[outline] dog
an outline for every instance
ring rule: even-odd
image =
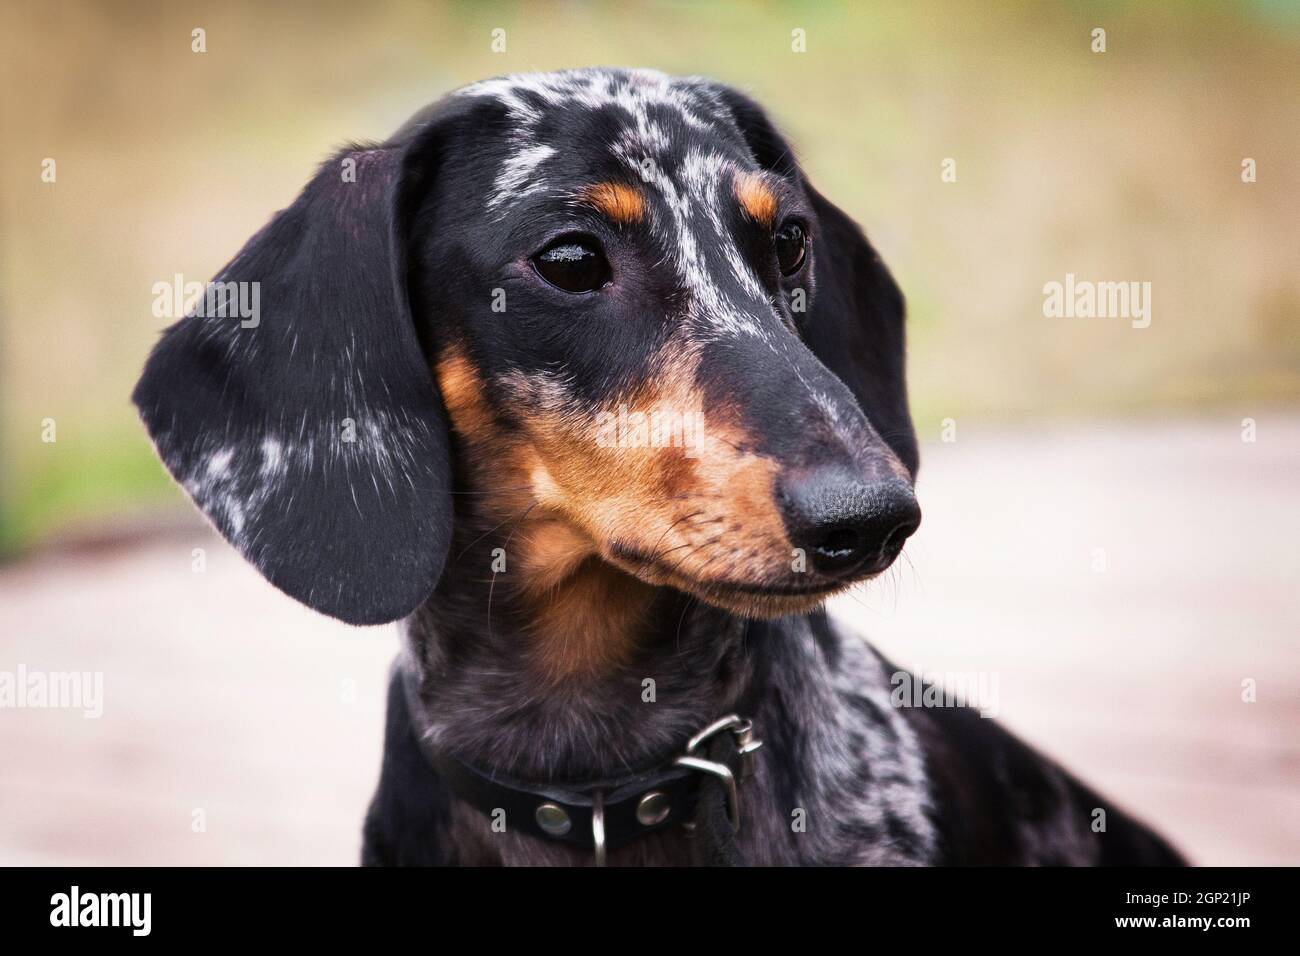
[[[401,620],[402,651],[393,668],[381,779],[364,825],[363,864],[1181,864],[1167,843],[973,709],[895,706],[896,668],[826,617],[825,599],[888,568],[921,520],[913,486],[919,460],[904,379],[904,297],[859,227],[812,186],[785,140],[755,101],[723,84],[641,70],[586,69],[489,79],[458,90],[420,112],[384,143],[346,146],[222,271],[213,288],[256,284],[262,314],[251,324],[210,307],[164,331],[132,396],[164,464],[222,535],[277,588],[315,610],[357,626]]]

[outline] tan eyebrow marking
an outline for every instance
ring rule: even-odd
[[[770,226],[774,221],[777,209],[777,198],[761,174],[741,171],[736,173],[734,180],[735,194],[742,207],[749,216],[758,222]]]
[[[621,183],[599,183],[585,188],[582,198],[615,223],[624,224],[640,221],[645,213],[645,198],[638,189]]]

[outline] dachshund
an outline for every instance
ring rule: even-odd
[[[861,229],[811,185],[783,136],[748,96],[707,79],[603,68],[491,78],[456,91],[418,113],[387,141],[342,148],[215,278],[205,307],[164,331],[132,396],[164,465],[221,534],[277,588],[314,610],[357,626],[401,621],[402,649],[392,671],[381,778],[364,825],[363,864],[679,865],[1181,864],[1166,842],[970,707],[920,707],[894,693],[901,672],[826,616],[825,599],[888,569],[921,519],[913,488],[919,457],[905,386],[904,296]],[[248,287],[260,315],[224,308]]]

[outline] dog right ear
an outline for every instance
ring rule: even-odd
[[[165,331],[148,360],[132,397],[167,469],[224,536],[275,586],[313,609],[352,624],[380,624],[407,615],[427,598],[439,579],[451,539],[450,468],[445,412],[417,336],[406,290],[408,193],[425,182],[436,160],[439,123],[429,122],[404,139],[374,148],[347,148],[325,163],[291,206],[277,214],[218,275],[192,313]]]

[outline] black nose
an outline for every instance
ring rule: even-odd
[[[864,482],[845,469],[825,467],[781,477],[778,489],[788,533],[794,547],[803,549],[812,567],[820,573],[838,576],[883,570],[896,558],[906,540],[919,526],[921,513],[909,483],[897,478],[871,483]]]

